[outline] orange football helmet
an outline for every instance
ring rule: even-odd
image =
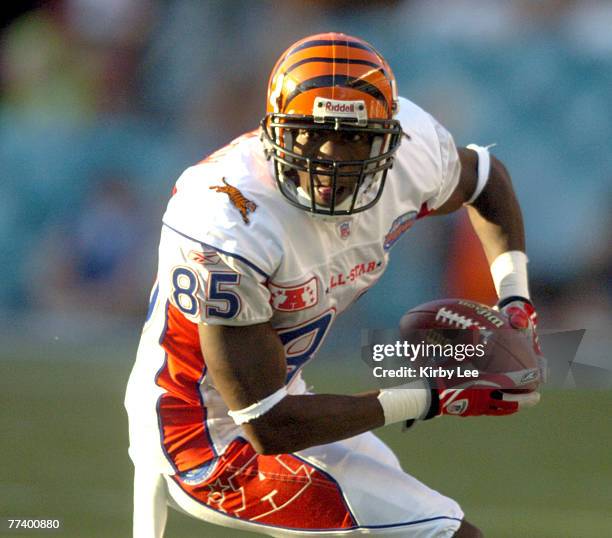
[[[326,33],[307,37],[293,44],[278,60],[270,76],[267,98],[267,112],[261,123],[261,134],[267,158],[273,159],[275,176],[280,191],[293,205],[316,214],[329,215],[346,215],[363,211],[373,206],[382,194],[387,172],[393,164],[393,157],[400,144],[402,132],[399,122],[393,119],[399,108],[395,78],[385,59],[370,45],[363,40],[340,33]],[[336,159],[320,153],[319,148],[330,136],[344,144],[358,143],[367,144],[366,155],[358,159]],[[315,138],[321,142],[310,145],[310,153],[295,141],[301,136]],[[325,204],[313,194],[323,184],[331,193]]]

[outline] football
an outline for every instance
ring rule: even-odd
[[[427,354],[425,358],[419,358],[420,363],[432,364],[446,368],[475,369],[500,385],[501,389],[508,392],[529,392],[538,389],[540,382],[540,373],[538,360],[529,336],[513,328],[505,315],[486,305],[465,299],[444,299],[425,303],[410,310],[400,319],[400,336],[403,341],[422,345],[434,350],[434,356]]]

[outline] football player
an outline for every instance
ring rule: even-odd
[[[456,148],[452,136],[431,115],[398,94],[393,73],[381,55],[366,41],[338,33],[326,33],[299,40],[283,54],[272,70],[267,97],[267,111],[259,130],[246,134],[180,175],[163,218],[157,279],[125,400],[130,422],[130,455],[135,465],[134,535],[140,538],[162,537],[168,505],[204,521],[272,536],[328,536],[361,535],[426,537],[481,536],[455,501],[431,489],[402,470],[394,453],[369,431],[394,422],[428,418],[446,413],[445,393],[415,383],[410,390],[378,390],[354,395],[310,394],[300,371],[315,355],[336,318],[383,275],[394,243],[417,219],[449,213],[466,205],[487,256],[500,299],[499,308],[510,312],[518,328],[533,330],[535,315],[529,299],[522,217],[506,168],[483,147]],[[507,415],[537,401],[533,394],[500,399],[499,391],[485,385],[480,390],[464,391],[469,403],[461,415]]]

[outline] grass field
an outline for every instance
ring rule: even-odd
[[[445,418],[419,425],[411,433],[402,433],[398,427],[389,427],[378,432],[398,453],[405,469],[431,486],[459,500],[468,515],[490,537],[518,537],[587,538],[612,536],[612,428],[609,414],[612,407],[612,391],[561,391],[546,393],[541,405],[520,415],[498,419],[461,419]],[[1,515],[5,518],[62,518],[63,529],[50,535],[81,538],[130,536],[131,466],[127,456],[127,421],[122,405],[124,386],[133,360],[129,353],[124,360],[82,361],[53,359],[37,360],[12,357],[2,361],[1,391],[2,411],[2,438]],[[203,524],[172,511],[166,537],[237,537],[249,534]],[[308,375],[318,392],[359,388],[359,375],[346,376],[350,368],[335,369],[333,377],[319,368]],[[2,536],[44,536],[44,532],[6,532]]]

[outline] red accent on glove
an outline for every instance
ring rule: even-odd
[[[543,355],[539,343],[539,339],[537,333],[538,318],[534,306],[529,302],[520,300],[516,300],[509,303],[500,309],[502,313],[506,314],[509,318],[510,323],[516,330],[531,331],[534,350],[537,355]]]
[[[530,322],[529,316],[525,310],[517,306],[509,306],[505,311],[513,328],[521,330],[525,330],[529,328]]]
[[[509,415],[515,413],[519,410],[519,403],[516,401],[505,401],[501,392],[497,387],[491,386],[481,386],[477,388],[452,388],[443,390],[439,394],[439,414],[465,417],[472,416],[480,416],[484,415],[493,416]]]

